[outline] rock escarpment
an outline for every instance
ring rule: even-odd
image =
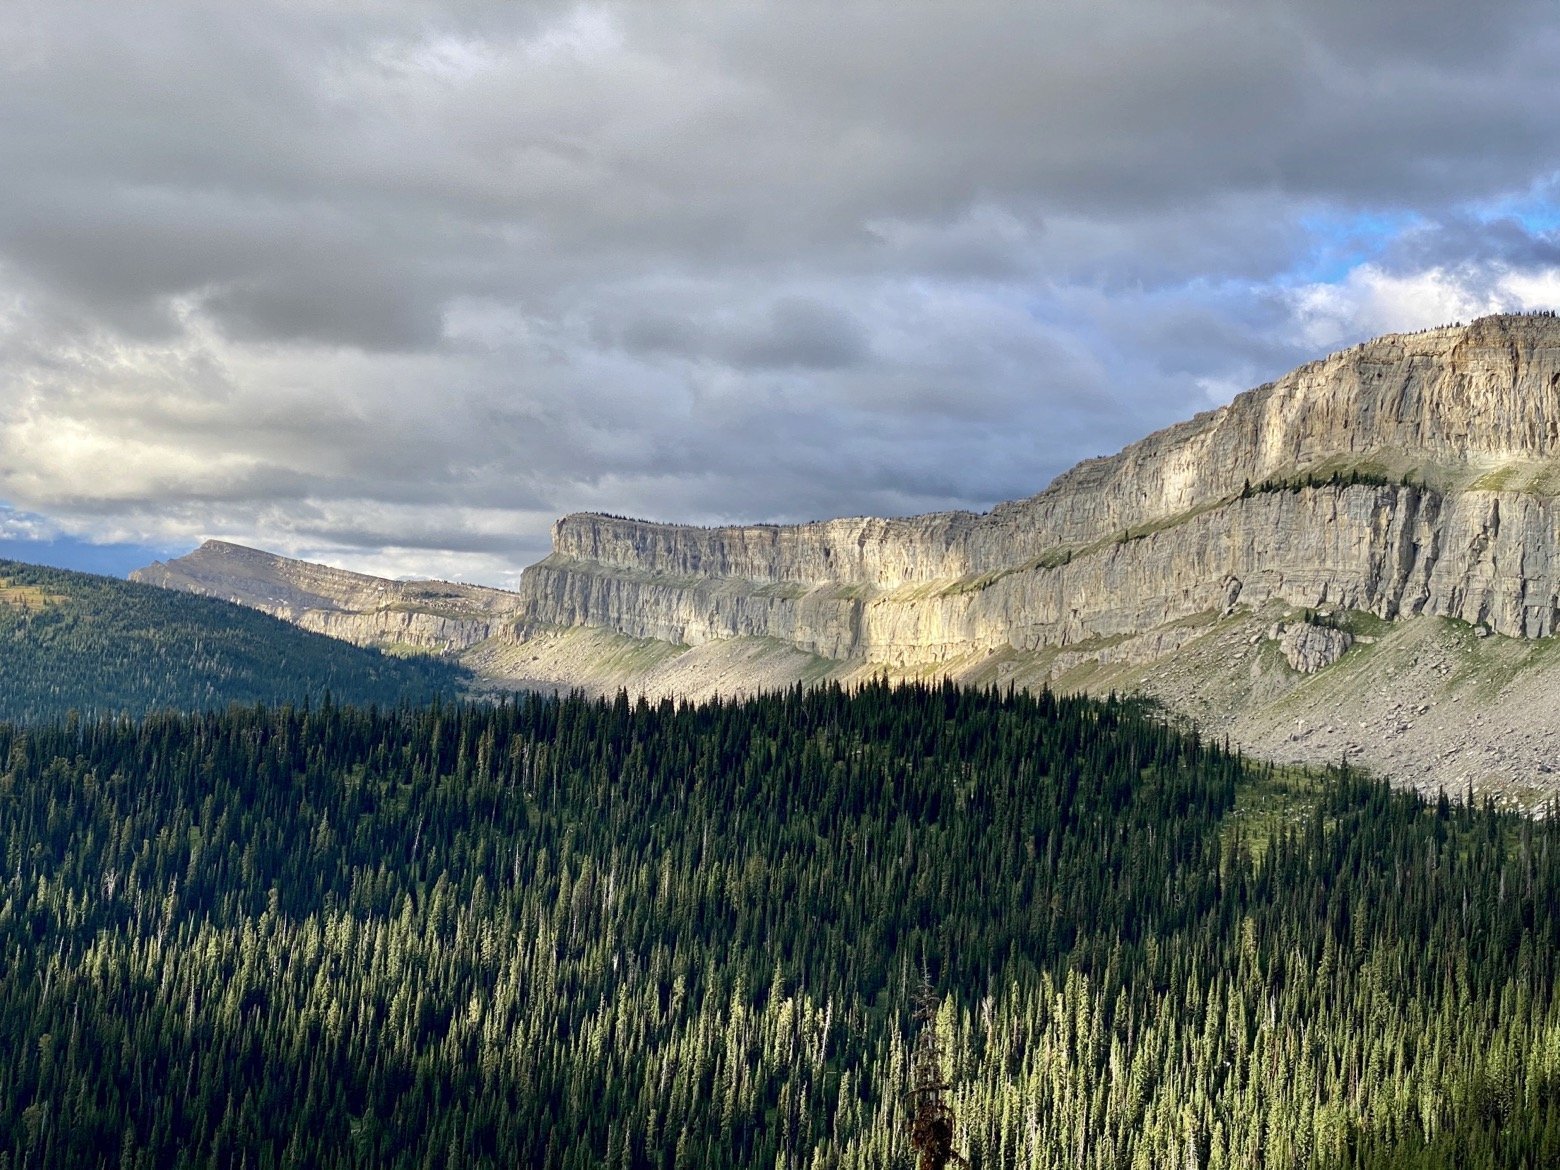
[[[1257,492],[1146,532],[1127,531],[1059,557],[1022,562],[980,575],[872,586],[825,580],[811,584],[659,572],[652,553],[632,567],[554,555],[526,572],[521,617],[532,626],[598,626],[634,636],[690,644],[741,636],[770,636],[825,657],[911,666],[1009,647],[1023,651],[1139,632],[1194,614],[1275,600],[1298,606],[1330,605],[1393,617],[1429,614],[1485,623],[1499,633],[1536,638],[1554,633],[1560,610],[1560,513],[1552,500],[1512,493],[1468,492],[1449,494],[1414,485],[1357,485]],[[625,561],[638,533],[627,532],[617,555]],[[565,525],[590,525],[590,517],[569,517]]]
[[[1390,619],[1425,614],[1461,619],[1515,637],[1548,637],[1560,617],[1560,320],[1506,316],[1367,343],[1308,365],[1214,410],[1066,473],[1041,494],[987,512],[704,529],[586,514],[566,517],[554,527],[554,554],[524,574],[519,615],[523,631],[584,625],[677,644],[765,636],[824,657],[910,668],[1007,650],[1030,651],[1134,634],[1198,614],[1269,602],[1362,610]]]
[[[1505,316],[1366,343],[1305,366],[1230,403],[1068,471],[1037,496],[976,513],[704,529],[590,514],[567,516],[555,524],[553,554],[525,571],[518,593],[431,582],[387,582],[214,542],[138,578],[239,601],[356,642],[449,652],[500,684],[700,696],[831,679],[946,676],[970,683],[1143,692],[1261,755],[1308,761],[1357,760],[1424,789],[1479,787],[1524,797],[1560,791],[1560,705],[1551,701],[1560,679],[1560,491],[1560,319]]]
[[[213,539],[186,556],[167,563],[159,562],[129,574],[133,580],[215,597],[254,607],[309,629],[364,646],[438,653],[459,653],[495,635],[518,600],[514,594],[491,588],[439,581],[395,581],[296,560]]]

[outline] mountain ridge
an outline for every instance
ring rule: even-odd
[[[129,579],[244,604],[317,632],[362,645],[388,650],[455,654],[493,635],[509,594],[496,588],[441,581],[396,581],[286,557],[226,541],[208,539],[195,553],[132,571]]]
[[[1560,543],[1555,536],[1554,492],[1560,485],[1560,322],[1548,317],[1492,317],[1464,326],[1381,338],[1314,362],[1207,412],[1063,474],[1038,495],[981,513],[943,513],[899,519],[850,518],[791,526],[682,527],[579,513],[554,524],[554,552],[523,576],[521,622],[529,630],[588,625],[677,644],[766,635],[823,656],[909,669],[1007,646],[1026,651],[1135,632],[1234,604],[1342,605],[1385,616],[1445,615],[1515,636],[1547,636],[1560,623]]]
[[[1550,670],[1539,658],[1508,655],[1497,643],[1548,640],[1560,627],[1560,323],[1550,315],[1506,316],[1371,340],[1327,356],[1111,454],[1082,462],[1035,495],[976,512],[703,528],[583,513],[556,522],[551,555],[526,570],[516,594],[468,587],[462,619],[482,618],[442,645],[500,681],[691,695],[760,689],[820,678],[933,677],[1086,690],[1139,689],[1264,753],[1281,757],[1323,750],[1313,734],[1273,714],[1348,663],[1395,661],[1396,647],[1443,645],[1484,671],[1485,689],[1534,684]],[[425,584],[392,583],[369,590],[343,585],[317,606],[277,593],[268,604],[300,624],[377,645],[441,614]],[[1363,673],[1349,702],[1370,716],[1327,744],[1403,773],[1379,729],[1402,721],[1383,696],[1398,690],[1439,700],[1426,649],[1394,675]],[[1484,700],[1462,705],[1448,754],[1409,762],[1412,782],[1528,784],[1549,741],[1470,764]],[[137,578],[220,591],[232,552],[214,546]],[[320,590],[332,581],[276,564],[266,571]]]
[[[586,513],[565,516],[555,528],[555,553],[617,565],[609,543],[590,539],[591,526],[610,532],[627,526],[666,533],[742,536],[765,548],[816,537],[837,554],[849,549],[827,540],[832,533],[879,543],[921,524],[943,536],[964,561],[940,565],[938,575],[987,572],[1068,545],[1082,545],[1136,525],[1155,523],[1237,494],[1245,486],[1336,464],[1370,463],[1373,475],[1398,477],[1411,472],[1424,486],[1462,489],[1494,467],[1509,466],[1525,457],[1545,466],[1560,455],[1560,327],[1551,316],[1508,315],[1408,334],[1393,334],[1347,348],[1237,396],[1232,402],[1154,432],[1115,453],[1083,460],[1033,496],[998,504],[986,513],[956,511],[893,519],[853,517],[790,525],[689,526]],[[732,575],[779,580],[750,564],[732,564]],[[853,565],[850,556],[834,556],[829,567],[836,573]],[[1444,366],[1445,378],[1424,379],[1425,369]],[[1496,409],[1520,402],[1525,410]],[[1385,377],[1395,367],[1402,377]]]
[[[462,693],[466,674],[443,661],[395,659],[305,631],[261,613],[217,599],[180,595],[113,578],[0,559],[0,721],[39,723],[76,713],[87,718],[166,709],[193,710],[221,709],[232,703],[301,703],[330,694],[340,702],[391,705]]]

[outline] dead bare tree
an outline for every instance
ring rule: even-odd
[[[911,1086],[912,1113],[910,1125],[910,1142],[917,1155],[917,1170],[943,1170],[951,1163],[964,1167],[970,1166],[968,1160],[953,1150],[954,1113],[946,1098],[950,1086],[945,1080],[944,1052],[937,1028],[938,1000],[928,979],[923,975],[922,984],[916,996],[914,1018],[919,1027],[911,1062]]]

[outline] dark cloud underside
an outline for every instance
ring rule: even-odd
[[[550,518],[581,506],[706,523],[986,505],[1039,489],[1054,474],[1359,335],[1502,307],[1548,304],[1559,285],[1553,187],[1560,142],[1553,66],[1560,24],[1549,4],[1405,2],[774,4],[95,3],[19,0],[0,12],[0,499],[74,537],[169,546],[216,534],[385,570],[506,579],[544,548]]]

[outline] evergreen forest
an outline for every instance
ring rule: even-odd
[[[0,719],[27,722],[63,717],[73,710],[86,717],[124,713],[139,715],[160,709],[203,710],[238,704],[301,702],[329,691],[346,703],[389,705],[458,693],[466,673],[451,664],[427,658],[398,659],[309,632],[258,611],[235,604],[113,578],[0,560]]]
[[[872,684],[697,705],[522,696],[499,704],[358,709],[330,701],[0,728],[0,1169],[90,1168],[886,1168],[912,1165],[906,1138],[912,995],[925,974],[936,987],[958,1149],[977,1168],[1533,1168],[1560,1164],[1559,826],[1452,799],[1427,802],[1342,770],[1314,778],[1255,764],[1116,701]]]

